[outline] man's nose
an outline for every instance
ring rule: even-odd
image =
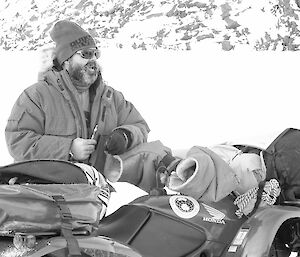
[[[97,60],[96,54],[94,53],[91,58],[91,60]]]

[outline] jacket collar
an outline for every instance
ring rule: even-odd
[[[76,89],[74,85],[73,85],[68,72],[64,69],[60,71],[56,71],[55,69],[51,68],[41,75],[40,78],[41,80],[45,80],[48,84],[53,86],[59,90],[59,91],[63,91],[66,87],[73,93]],[[99,75],[96,81],[92,84],[90,88],[90,92],[93,92],[93,94],[97,94],[102,95],[105,89],[105,87],[102,79],[101,72],[99,72]],[[62,82],[63,79],[65,83]]]

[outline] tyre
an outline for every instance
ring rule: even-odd
[[[276,236],[271,246],[269,253],[269,257],[289,257],[291,254],[291,249],[290,249],[284,245],[282,241],[278,238]]]

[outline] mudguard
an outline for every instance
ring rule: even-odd
[[[240,256],[238,257],[254,256],[258,257],[263,256],[269,256],[269,251],[276,234],[282,225],[287,221],[291,220],[296,219],[296,222],[300,223],[300,208],[292,206],[270,206],[272,207],[260,208],[249,218],[245,221],[228,247],[223,256],[226,257],[233,257]]]

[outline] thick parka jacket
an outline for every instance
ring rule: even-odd
[[[141,143],[146,142],[149,130],[148,125],[132,103],[126,101],[121,93],[106,85],[102,80],[100,73],[97,80],[90,88],[90,124],[86,124],[86,121],[83,109],[79,103],[79,96],[76,89],[71,82],[68,72],[64,70],[58,72],[54,69],[50,69],[44,73],[39,82],[26,89],[18,98],[11,112],[5,131],[6,140],[9,152],[13,157],[15,161],[21,161],[35,159],[52,159],[69,160],[69,156],[72,140],[78,137],[87,139],[91,137],[94,129],[97,125],[97,131],[95,137],[97,141],[96,151],[85,162],[94,166],[101,171],[106,156],[103,152],[105,139],[115,128],[123,128],[127,130],[131,133],[132,142],[130,146],[130,149]]]
[[[194,146],[190,149],[182,150],[175,155],[180,161],[169,177],[167,184],[168,189],[206,201],[218,202],[233,191],[240,195],[255,187],[266,178],[266,170],[262,156],[255,153],[244,153],[237,148],[231,145],[222,144],[209,147]],[[105,177],[111,182],[124,181],[135,185],[148,192],[157,187],[157,171],[160,163],[167,154],[172,154],[171,149],[165,146],[159,141],[154,141],[142,144],[119,156],[108,156],[104,173]]]

